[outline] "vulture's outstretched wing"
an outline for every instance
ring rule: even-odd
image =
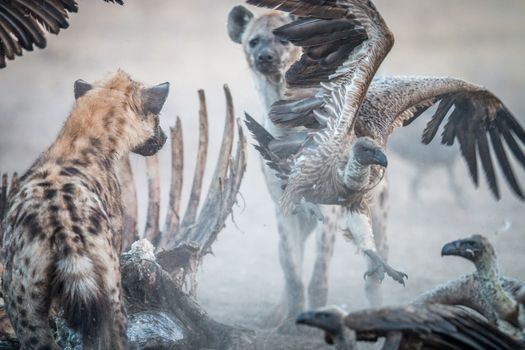
[[[277,105],[281,110],[307,108],[314,110],[316,104],[323,103],[325,107],[323,111],[311,111],[326,119],[327,127],[315,133],[309,146],[301,148],[294,160],[286,189],[283,195],[281,204],[285,212],[290,212],[296,204],[304,197],[314,202],[335,205],[345,190],[338,179],[341,157],[345,155],[349,137],[353,132],[353,128],[357,113],[366,93],[369,84],[381,63],[393,45],[393,36],[384,21],[371,2],[367,0],[247,0],[250,4],[273,8],[291,13],[302,17],[275,30],[273,34],[303,48],[303,54],[299,61],[293,64],[286,74],[286,80],[290,88],[289,94],[294,95],[294,89],[318,87],[320,91],[318,97],[300,106],[288,105],[285,101]]]
[[[430,106],[439,102],[438,108],[424,131],[422,138],[423,143],[427,144],[431,142],[438,132],[440,125],[444,124],[441,140],[442,144],[451,145],[457,140],[474,183],[478,186],[478,157],[485,173],[487,181],[495,197],[500,199],[500,193],[493,161],[493,156],[497,160],[504,176],[515,195],[523,200],[525,198],[509,159],[510,152],[525,169],[525,156],[522,148],[525,144],[525,131],[518,121],[501,101],[498,97],[483,87],[452,78],[418,77],[387,77],[375,80],[369,90],[367,98],[361,110],[361,119],[368,129],[384,139],[398,127],[408,125]]]
[[[44,30],[54,34],[58,34],[60,30],[68,27],[68,12],[77,12],[78,6],[76,0],[0,0],[0,68],[6,67],[6,59],[14,60],[16,56],[22,56],[23,50],[32,51],[34,47],[43,48],[46,46],[46,39],[44,34]],[[108,2],[123,4],[123,0],[104,0]]]
[[[424,305],[383,308],[375,310],[368,310],[350,313],[344,320],[345,325],[356,332],[357,339],[372,341],[387,335],[391,332],[397,332],[402,333],[404,341],[411,341],[422,344],[422,348],[439,349],[525,349],[524,345],[505,334],[482,318],[472,312],[460,307],[435,304]]]

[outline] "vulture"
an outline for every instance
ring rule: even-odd
[[[517,180],[509,158],[510,152],[524,168],[525,156],[521,148],[525,143],[525,130],[499,98],[481,86],[451,77],[395,76],[374,78],[375,73],[393,45],[394,37],[374,5],[367,0],[248,0],[249,4],[285,11],[297,16],[296,20],[275,30],[275,35],[303,48],[303,55],[286,73],[288,99],[276,102],[268,113],[273,122],[285,128],[303,126],[302,130],[291,129],[277,139],[247,114],[246,123],[256,141],[256,147],[267,163],[284,181],[284,191],[280,203],[284,212],[290,214],[300,210],[314,211],[317,204],[340,205],[347,209],[346,221],[343,228],[355,241],[359,249],[376,263],[365,275],[386,273],[395,280],[404,284],[405,274],[393,269],[377,255],[372,232],[368,205],[378,184],[382,181],[388,161],[385,153],[388,137],[396,128],[408,125],[433,104],[439,106],[424,130],[422,141],[427,144],[432,141],[444,123],[441,143],[451,146],[457,139],[474,183],[478,184],[478,157],[493,194],[499,199],[500,193],[494,162],[495,158],[515,195],[523,200],[524,194]]]
[[[510,349],[525,349],[524,345],[504,333],[481,317],[470,311],[461,307],[437,304],[408,305],[373,309],[348,313],[341,308],[330,306],[315,310],[301,313],[295,323],[319,328],[325,332],[325,341],[329,344],[333,344],[337,350],[357,350],[357,341],[364,341],[373,342],[382,337],[386,338],[382,350],[407,349],[451,349],[455,350]]]
[[[17,56],[22,56],[23,50],[32,51],[35,46],[39,48],[45,48],[46,44],[45,31],[55,34],[59,33],[60,29],[68,28],[68,13],[78,11],[78,5],[76,0],[0,0],[0,68],[6,67],[6,59],[13,60]],[[123,6],[123,0],[103,0],[107,2],[117,3]]]
[[[495,250],[486,237],[479,235],[474,235],[470,237],[454,241],[444,245],[441,252],[442,256],[459,256],[472,262],[476,268],[476,272],[449,282],[419,296],[413,303],[439,303],[451,305],[461,305],[469,307],[480,313],[503,331],[520,340],[525,340],[524,328],[525,324],[525,312],[523,308],[523,292],[525,288],[525,283],[505,277],[500,275]]]

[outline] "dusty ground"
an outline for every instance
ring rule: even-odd
[[[138,79],[151,83],[171,82],[171,93],[164,112],[163,126],[173,125],[176,116],[181,115],[185,131],[186,179],[191,175],[197,137],[197,88],[205,88],[210,110],[211,151],[217,150],[224,116],[224,104],[221,87],[226,82],[232,88],[238,116],[245,110],[260,116],[260,109],[240,47],[230,42],[225,33],[225,19],[229,10],[238,1],[200,0],[186,1],[150,0],[141,2],[129,0],[125,7],[112,6],[99,1],[82,1],[80,13],[73,16],[71,28],[50,39],[47,50],[29,53],[0,72],[0,170],[10,172],[27,168],[35,157],[53,140],[73,101],[72,82],[78,78],[95,80],[120,66]],[[525,122],[523,96],[525,89],[525,69],[522,64],[525,53],[525,3],[520,0],[462,0],[392,1],[382,0],[377,4],[396,35],[396,46],[382,68],[382,74],[416,74],[457,76],[485,85],[497,93],[521,121]],[[472,270],[470,265],[453,258],[441,259],[439,253],[442,244],[452,239],[477,232],[490,236],[499,253],[502,271],[509,276],[525,279],[525,228],[524,205],[508,195],[500,202],[493,201],[483,182],[479,191],[474,191],[462,162],[456,170],[468,199],[467,207],[458,207],[449,191],[444,171],[437,170],[426,178],[420,201],[413,201],[408,190],[408,182],[418,170],[394,154],[390,160],[391,208],[388,231],[391,243],[390,258],[392,265],[408,273],[409,279],[405,288],[389,280],[383,281],[387,304],[402,303],[438,283]],[[230,221],[214,247],[214,255],[206,258],[199,280],[199,301],[212,316],[224,322],[257,328],[257,320],[270,311],[281,295],[282,278],[277,256],[277,238],[272,204],[264,186],[256,153],[250,148],[249,166],[242,189],[243,200],[235,211],[235,225]],[[330,279],[330,303],[345,304],[351,309],[366,307],[362,275],[365,263],[352,245],[338,238]],[[314,337],[281,337],[268,331],[258,331],[258,349],[319,349],[322,344]],[[312,238],[308,243],[304,273],[310,275],[314,243]],[[169,155],[164,149],[162,171],[164,186],[168,185]],[[144,204],[144,176],[138,178],[140,201]],[[143,173],[143,160],[137,157],[132,160],[138,173]],[[507,221],[512,223],[505,233],[496,233]],[[518,171],[521,182],[525,185],[524,171]],[[216,160],[210,159],[209,168]]]

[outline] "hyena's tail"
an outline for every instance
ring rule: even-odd
[[[95,349],[112,349],[112,318],[111,305],[106,287],[103,280],[101,267],[96,264],[88,255],[69,254],[60,256],[56,264],[53,287],[54,291],[53,295],[59,299],[64,312],[64,317],[69,326],[81,334],[84,348]]]

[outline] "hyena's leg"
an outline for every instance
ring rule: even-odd
[[[371,221],[377,252],[386,263],[388,260],[388,245],[386,233],[386,224],[389,206],[388,205],[388,184],[386,178],[385,178],[380,186],[382,186],[374,196],[370,210],[371,210]],[[375,276],[373,275],[366,279],[365,285],[366,295],[370,305],[373,306],[381,306],[382,302],[381,281]],[[370,268],[373,262],[367,256],[367,268]]]
[[[109,299],[111,313],[113,316],[111,326],[111,336],[113,339],[113,349],[119,350],[128,348],[128,344],[126,332],[127,330],[127,317],[122,295],[120,267],[118,257],[118,255],[111,251],[106,258],[109,262],[107,272],[104,276],[104,280],[105,292]]]
[[[327,207],[321,207],[325,221],[317,227],[316,258],[312,275],[308,289],[308,294],[309,308],[314,309],[326,305],[328,294],[328,272],[333,252],[336,234],[338,230],[338,223],[340,215],[340,207],[336,206],[331,206]]]
[[[53,273],[53,261],[47,249],[48,245],[41,242],[27,244],[17,251],[10,262],[6,266],[3,277],[3,287],[6,310],[21,345],[21,349],[49,349],[56,350],[60,349],[55,342],[49,324],[49,311],[51,304],[51,277]]]
[[[96,307],[95,312],[99,313],[97,317],[96,332],[87,331],[84,341],[83,349],[104,349],[121,350],[128,349],[128,345],[126,333],[127,325],[127,318],[122,297],[120,267],[116,247],[108,244],[108,240],[104,241],[103,235],[100,239],[94,239],[94,245],[99,248],[95,254],[91,254],[94,276],[98,276],[100,282],[98,284],[98,298],[97,302],[104,307]]]
[[[316,225],[316,219],[300,213],[294,215],[284,216],[278,209],[277,214],[278,228],[280,241],[279,244],[279,256],[285,279],[285,284],[284,299],[282,305],[285,309],[284,320],[286,322],[296,317],[299,313],[303,311],[305,299],[302,277],[302,267],[304,248],[306,239]]]

